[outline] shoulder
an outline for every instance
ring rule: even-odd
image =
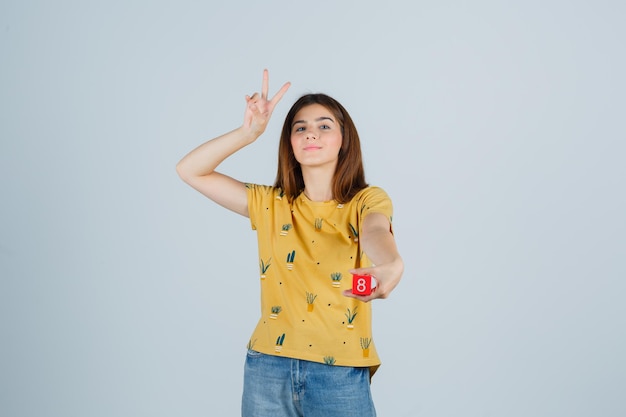
[[[373,199],[385,199],[390,200],[389,196],[386,191],[382,188],[377,186],[368,186],[357,193],[353,199],[357,201],[361,201]]]
[[[253,211],[257,208],[262,206],[267,209],[279,205],[288,204],[288,200],[283,190],[280,188],[272,186],[249,183],[245,183],[247,194],[249,211]]]
[[[267,196],[281,198],[284,196],[284,191],[280,188],[272,186],[250,183],[245,183],[245,186],[249,195],[253,194],[260,196]]]
[[[384,214],[389,217],[391,217],[393,213],[393,205],[389,196],[385,190],[380,187],[374,186],[368,186],[355,195],[351,204],[355,204],[357,209],[361,216],[371,213],[376,212]]]
[[[269,191],[274,188],[274,187],[266,185],[251,183],[246,183],[248,182],[244,183],[244,184],[247,190],[256,191],[254,192],[263,191],[267,192]]]

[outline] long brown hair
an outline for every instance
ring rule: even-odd
[[[331,112],[338,122],[342,133],[342,144],[338,157],[338,162],[334,174],[332,186],[333,198],[340,203],[348,203],[356,193],[368,186],[365,179],[359,136],[356,128],[348,112],[338,101],[327,95],[320,93],[302,95],[293,105],[286,116],[280,137],[277,174],[274,186],[282,189],[290,202],[303,191],[305,186],[300,165],[296,159],[291,144],[291,136],[292,124],[297,112],[304,107],[314,104],[320,104]]]

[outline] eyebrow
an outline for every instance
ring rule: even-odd
[[[315,118],[315,122],[318,122],[324,120],[329,120],[334,123],[336,122],[330,117],[324,116],[323,116],[316,119]],[[297,120],[292,123],[292,127],[299,123],[306,123],[306,121],[304,120]]]

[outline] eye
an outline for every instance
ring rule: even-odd
[[[327,130],[325,129],[329,129],[332,128],[328,125],[326,124],[324,124],[320,126],[320,129]]]
[[[298,127],[293,130],[296,132],[300,132],[305,130],[305,128],[301,126],[302,127]]]

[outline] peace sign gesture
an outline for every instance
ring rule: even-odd
[[[268,100],[269,78],[268,71],[266,68],[263,73],[263,80],[261,94],[256,92],[250,96],[246,95],[245,99],[247,103],[244,118],[244,122],[243,127],[250,130],[257,138],[264,132],[273,111],[276,106],[290,86],[290,82],[285,83],[274,96],[274,97]]]

